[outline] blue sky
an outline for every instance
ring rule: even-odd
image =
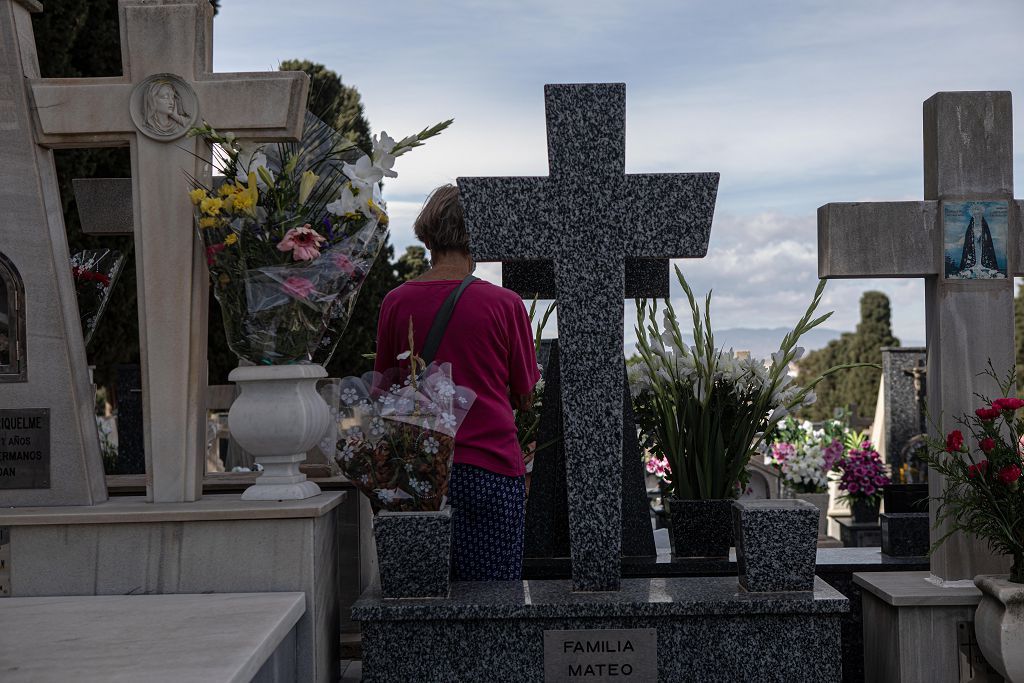
[[[942,0],[830,1],[605,2],[600,0],[478,1],[352,3],[323,0],[224,0],[215,24],[214,63],[217,71],[265,70],[290,57],[322,62],[360,90],[372,128],[398,137],[452,116],[456,124],[444,135],[398,160],[399,177],[386,186],[396,251],[413,242],[411,222],[429,189],[460,176],[547,174],[542,85],[561,82],[625,82],[627,86],[627,172],[722,172],[708,258],[681,262],[696,291],[715,290],[715,327],[775,327],[795,323],[810,297],[816,281],[816,208],[826,202],[922,199],[921,103],[940,90],[1011,90],[1018,100],[1014,138],[1024,141],[1024,3],[1014,0],[967,3]],[[924,340],[924,287],[919,280],[848,280],[830,282],[824,304],[836,314],[828,326],[851,330],[857,322],[859,293],[870,288],[884,290],[893,301],[895,334],[908,341]],[[1014,169],[1021,178],[1024,147],[1018,142]],[[497,266],[484,265],[483,273],[496,278]]]

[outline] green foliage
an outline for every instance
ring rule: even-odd
[[[716,347],[710,320],[710,293],[705,300],[703,313],[678,266],[675,275],[687,296],[692,317],[693,353],[689,348],[671,303],[666,301],[663,326],[659,328],[657,302],[640,301],[637,305],[637,348],[644,362],[630,369],[642,446],[670,462],[673,493],[681,499],[711,499],[734,498],[745,479],[748,460],[787,412],[810,400],[811,385],[801,389],[789,386],[788,364],[799,355],[797,344],[801,336],[826,320],[831,314],[813,317],[826,283],[822,279],[803,317],[783,340],[769,368],[758,359],[740,359]]]
[[[281,62],[278,70],[287,71],[304,71],[310,78],[308,109],[323,121],[337,130],[345,137],[355,143],[364,153],[371,152],[371,127],[365,116],[360,94],[354,87],[344,85],[339,75],[321,64],[305,60],[292,59]]]
[[[399,257],[394,266],[394,273],[399,283],[411,280],[421,275],[429,270],[430,264],[426,250],[423,246],[415,245],[411,245],[406,247],[405,253]]]
[[[843,333],[840,339],[831,341],[826,347],[809,353],[798,365],[799,370],[798,383],[806,385],[828,368],[838,365],[870,364],[878,367],[858,367],[827,378],[819,383],[816,390],[818,399],[813,405],[802,408],[801,415],[812,422],[832,418],[838,409],[848,410],[855,403],[859,417],[870,417],[874,414],[880,378],[881,347],[899,346],[899,340],[892,335],[890,303],[887,296],[881,292],[869,291],[862,296],[860,303],[861,318],[854,333]]]

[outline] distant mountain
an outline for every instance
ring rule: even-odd
[[[749,351],[754,357],[766,359],[777,350],[784,336],[789,332],[791,328],[780,327],[776,328],[728,328],[715,331],[716,346],[737,351]],[[840,338],[843,331],[827,328],[815,328],[802,337],[799,344],[809,351],[825,347],[831,340]],[[919,340],[901,340],[901,346],[924,346],[924,342]]]

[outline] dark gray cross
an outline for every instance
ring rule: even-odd
[[[928,413],[940,420],[943,433],[956,428],[955,417],[972,412],[979,405],[974,393],[996,397],[997,386],[979,374],[990,360],[1001,375],[1010,369],[1015,361],[1013,277],[1022,273],[1020,229],[1021,202],[1013,200],[1012,115],[1010,92],[941,92],[924,102],[924,202],[828,204],[818,209],[819,275],[825,278],[882,277],[925,277],[926,287]],[[969,579],[980,573],[1003,573],[1008,566],[979,542],[957,533],[931,555],[931,572],[946,580]],[[1001,279],[962,279],[971,272],[962,272],[967,251],[974,253],[996,252],[1004,270]],[[932,524],[945,479],[932,470],[929,479]],[[946,533],[947,524],[932,528],[932,541]],[[972,242],[983,244],[980,252],[974,249]]]
[[[458,178],[473,257],[478,261],[553,260],[558,309],[573,585],[576,591],[618,590],[620,577],[622,410],[625,259],[702,258],[707,251],[719,174],[625,174],[625,84],[545,85],[549,177]]]

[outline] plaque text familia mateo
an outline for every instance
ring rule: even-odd
[[[0,489],[50,488],[50,450],[49,409],[24,409],[22,410],[0,410]]]
[[[629,680],[642,681],[657,680],[657,629],[596,629],[592,630],[564,630],[544,632],[544,659],[545,681],[610,681]]]

